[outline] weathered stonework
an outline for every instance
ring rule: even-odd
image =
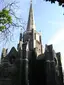
[[[21,32],[20,34],[20,37],[18,46],[17,47],[17,51],[13,46],[9,53],[8,54],[6,49],[3,50],[1,58],[0,71],[0,85],[64,85],[63,82],[63,75],[62,70],[61,57],[60,53],[56,53],[53,48],[53,45],[47,45],[45,46],[45,50],[43,54],[43,50],[41,37],[41,34],[37,32],[35,26],[33,16],[32,3],[31,1],[30,7],[29,16],[28,20],[27,29],[23,34],[23,36]]]

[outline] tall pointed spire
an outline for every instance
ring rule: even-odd
[[[32,6],[32,0],[30,2],[30,7],[28,20],[27,27],[27,31],[30,30],[34,29],[35,31],[36,29],[34,19]]]

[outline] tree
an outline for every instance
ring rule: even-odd
[[[46,1],[50,1],[51,3],[55,3],[56,1],[60,4],[58,5],[64,7],[64,0],[44,0]]]
[[[9,10],[3,9],[4,10],[0,11],[0,31],[4,31],[2,30],[7,29],[7,25],[10,25],[12,22],[12,18],[9,14]]]
[[[9,3],[3,8],[2,9],[1,11],[0,9],[0,40],[4,40],[8,41],[9,39],[10,38],[11,38],[12,33],[14,29],[19,28],[24,29],[25,23],[26,22],[22,21],[23,19],[17,16],[16,15],[15,11],[14,10],[14,6],[16,10],[16,8],[18,8],[17,2],[15,1],[10,3]],[[12,30],[12,31],[11,32],[11,30]]]

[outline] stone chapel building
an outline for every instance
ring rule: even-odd
[[[53,45],[47,45],[45,46],[45,50],[43,53],[43,47],[42,43],[41,34],[38,32],[37,32],[34,20],[33,11],[32,4],[32,0],[30,4],[29,14],[27,26],[26,31],[22,33],[20,33],[20,38],[19,43],[17,47],[17,51],[15,48],[16,47],[12,47],[9,53],[7,53],[7,49],[3,48],[1,57],[0,72],[0,85],[64,85],[63,82],[63,74],[62,69],[61,54],[59,51],[57,54],[53,48]]]

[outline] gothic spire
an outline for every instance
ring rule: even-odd
[[[33,13],[32,4],[32,0],[30,2],[30,7],[28,20],[27,27],[27,31],[30,30],[34,29],[35,30],[36,29],[35,26],[34,18]]]

